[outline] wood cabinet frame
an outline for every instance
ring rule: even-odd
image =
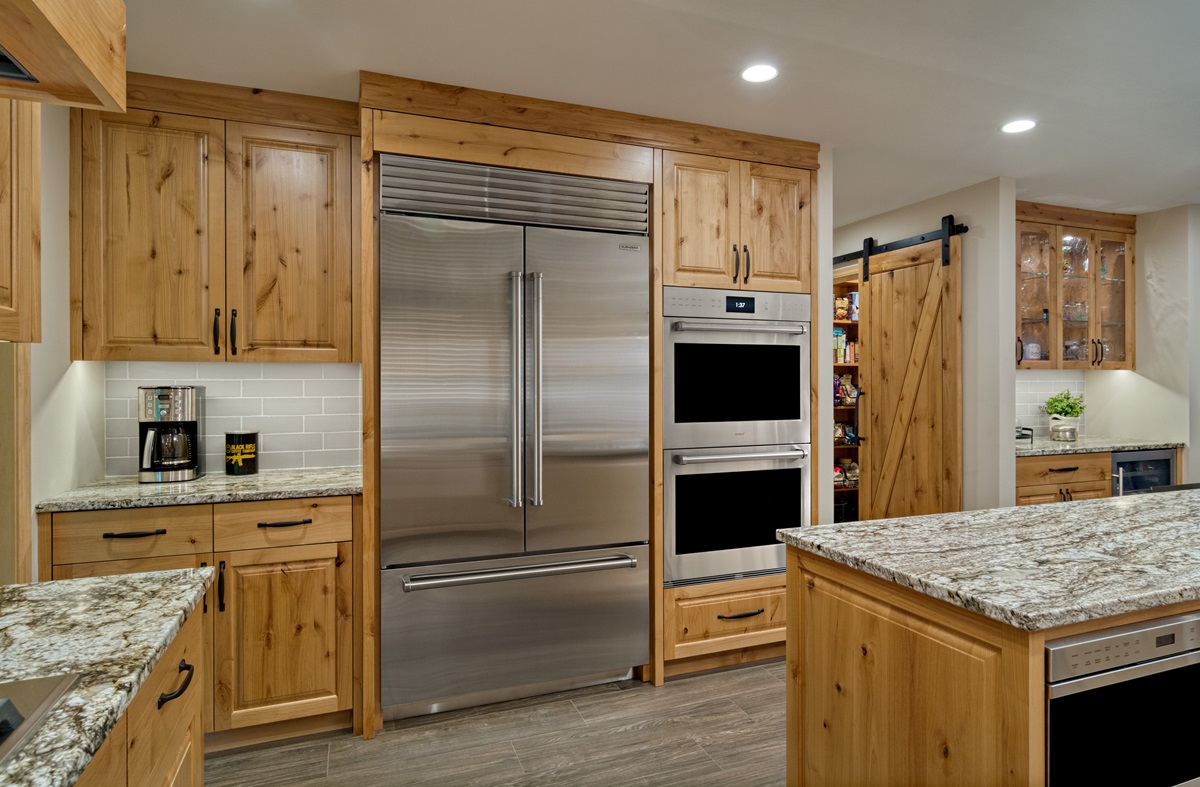
[[[40,278],[41,200],[40,178],[41,152],[41,110],[38,104],[0,99],[0,340],[12,342],[38,342],[41,338],[41,295]]]

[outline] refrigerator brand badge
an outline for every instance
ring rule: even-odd
[[[629,251],[640,251],[641,247],[642,246],[635,244],[622,243],[618,245],[620,250]]]

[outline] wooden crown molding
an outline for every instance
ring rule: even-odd
[[[1129,234],[1136,234],[1136,215],[1132,214],[1109,213],[1026,201],[1016,201],[1016,220],[1021,221],[1028,221],[1070,226]]]
[[[766,135],[756,134],[617,111],[392,76],[360,70],[360,107],[531,131],[725,157],[814,170],[818,169],[819,144]]]
[[[127,96],[128,108],[289,127],[358,136],[359,132],[359,109],[357,104],[342,100],[154,75],[132,72],[127,75]]]

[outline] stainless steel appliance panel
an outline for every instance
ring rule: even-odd
[[[1148,493],[1156,486],[1174,485],[1176,449],[1155,449],[1148,450],[1113,452],[1111,475],[1112,488],[1111,496],[1119,496]]]
[[[381,558],[383,566],[517,553],[524,549],[520,456],[521,436],[521,279],[524,230],[518,226],[429,218],[385,215],[380,218],[381,264],[380,305],[381,355]]]
[[[462,697],[482,702],[490,692],[507,691],[520,694],[519,687],[627,669],[648,661],[648,624],[649,548],[638,546],[410,568],[393,568],[382,572],[381,605],[395,625],[382,628],[382,704],[388,716],[411,715],[462,706]]]
[[[526,549],[530,552],[648,541],[649,528],[649,243],[647,238],[562,229],[526,228],[526,252]]]
[[[745,448],[676,449],[664,451],[664,577],[669,586],[698,579],[715,580],[779,570],[785,566],[785,546],[776,539],[776,529],[805,526],[811,522],[811,490],[809,445],[792,444]]]

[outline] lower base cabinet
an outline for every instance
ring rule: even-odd
[[[193,612],[137,693],[129,706],[76,784],[85,787],[112,787],[117,784],[132,787],[189,787],[203,785],[203,710],[202,687],[209,677],[204,673],[202,616]]]
[[[1111,452],[1079,454],[1063,454],[1048,456],[1018,457],[1016,461],[1016,506],[1073,501],[1110,497],[1111,493]]]
[[[785,623],[786,592],[784,575],[771,576],[664,589],[664,656],[667,661],[783,642],[786,634]]]

